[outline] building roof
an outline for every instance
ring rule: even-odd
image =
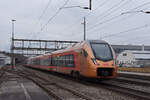
[[[144,50],[149,51],[150,51],[150,46],[146,45],[111,45],[113,48],[116,54],[117,53],[118,54],[125,50],[134,50],[132,51],[136,50],[141,51],[143,48],[144,46]]]

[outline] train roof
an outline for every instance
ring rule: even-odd
[[[95,43],[108,43],[106,41],[102,40],[87,40],[84,42],[89,42],[92,43],[90,42]]]
[[[59,50],[52,52],[52,54],[65,52],[78,50],[79,49],[83,48],[84,43],[85,44],[89,44],[88,45],[92,42],[93,43],[108,43],[106,41],[102,40],[85,40],[87,41],[82,41],[78,43],[72,45],[65,49]]]
[[[85,44],[91,45],[89,44],[92,43],[108,43],[106,41],[102,40],[85,40],[87,41],[82,41],[78,43],[76,43],[64,49],[59,50],[49,53],[38,56],[34,57],[33,58],[38,58],[43,56],[47,56],[52,54],[63,53],[72,51],[76,51],[84,47],[82,46]],[[32,59],[32,58],[31,58],[31,59]]]

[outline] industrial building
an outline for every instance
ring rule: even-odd
[[[150,46],[148,45],[110,45],[112,46],[114,50],[117,55],[126,50],[137,51],[145,50],[146,51],[150,51]]]
[[[150,51],[134,51],[126,50],[122,52],[117,56],[116,62],[119,67],[123,67],[121,66],[128,67],[150,67]]]

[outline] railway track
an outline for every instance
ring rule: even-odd
[[[0,79],[2,77],[5,71],[4,72],[4,67],[1,67],[0,70]]]
[[[101,82],[101,85],[105,86],[103,87],[105,88],[116,91],[117,92],[123,93],[129,95],[133,96],[141,100],[150,100],[150,86],[149,88],[150,84],[149,85],[147,84],[149,86],[144,86],[144,84],[142,83],[135,84],[131,83],[130,84],[128,80],[126,81],[124,80],[120,82],[120,79],[119,81],[117,80],[112,80],[114,81],[109,81]]]
[[[83,83],[85,85],[91,86],[95,86],[96,88],[100,87],[100,88],[102,87],[106,89],[107,89],[121,93],[132,96],[140,100],[150,100],[150,90],[149,92],[150,88],[149,90],[150,85],[150,81],[146,80],[143,79],[143,77],[141,81],[139,77],[138,79],[134,77],[131,78],[127,77],[128,78],[122,77],[121,76],[113,80],[110,80],[98,82],[93,81],[91,82],[84,81],[80,82],[82,81],[72,80],[76,82]],[[144,88],[145,88],[145,90],[141,90]],[[66,78],[69,79],[71,78]],[[145,87],[140,87],[143,86]],[[93,100],[95,99],[90,99]],[[86,100],[88,100],[87,98]]]
[[[70,99],[81,100],[94,100],[94,99],[84,94],[79,91],[74,90],[70,88],[63,86],[61,86],[61,85],[54,82],[52,82],[52,81],[42,77],[42,75],[41,77],[39,73],[38,75],[28,70],[24,69],[23,70],[19,69],[20,70],[12,71],[14,72],[10,71],[8,72],[13,73],[25,78],[26,78],[33,81],[35,83],[46,91],[47,91],[47,93],[57,100],[65,100],[69,99],[70,100]]]
[[[8,68],[2,67],[0,69],[0,86],[3,81],[2,77],[4,76],[5,72],[7,69]]]
[[[150,85],[148,80],[143,80],[131,78],[119,77],[113,80],[101,81],[102,82],[80,81],[80,80],[78,81],[71,78],[67,78],[63,76],[60,78],[63,78],[69,80],[74,81],[74,83],[77,83],[85,85],[87,87],[94,87],[98,89],[103,88],[111,91],[116,92],[130,96],[134,98],[136,98],[136,100],[150,100],[150,96],[149,98],[150,93],[149,89]],[[19,70],[13,72],[21,76],[31,80],[39,86],[41,87],[57,100],[66,100],[69,98],[71,98],[77,100],[96,100],[91,96],[87,95],[84,93],[71,88],[57,83],[52,81],[51,80],[44,77],[39,73],[43,73],[40,71],[36,70],[35,72],[30,70],[28,70],[28,68],[21,67]],[[105,100],[106,99],[102,97],[101,100]],[[34,70],[33,68],[32,70]]]
[[[148,76],[134,75],[123,74],[119,74],[119,78],[118,76],[117,78],[113,80],[107,81],[102,82],[102,83],[106,88],[110,89],[114,89],[116,91],[131,95],[139,98],[143,100],[150,100],[150,78]]]
[[[146,76],[140,75],[130,74],[120,73],[119,72],[118,77],[130,78],[135,79],[143,80],[146,81],[144,80],[150,81],[150,76],[144,75]]]
[[[136,78],[131,78],[127,77],[129,78],[125,77],[118,77],[114,79],[116,81],[128,83],[133,84],[141,85],[145,86],[149,86],[150,88],[150,81],[149,80],[137,79],[138,78],[134,79]]]

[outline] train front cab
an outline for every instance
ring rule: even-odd
[[[113,50],[109,44],[103,41],[89,41],[84,44],[82,54],[84,55],[80,58],[83,60],[79,61],[82,63],[80,63],[82,67],[80,67],[80,74],[83,76],[93,78],[115,78],[117,75],[117,71],[115,63],[115,55]]]

